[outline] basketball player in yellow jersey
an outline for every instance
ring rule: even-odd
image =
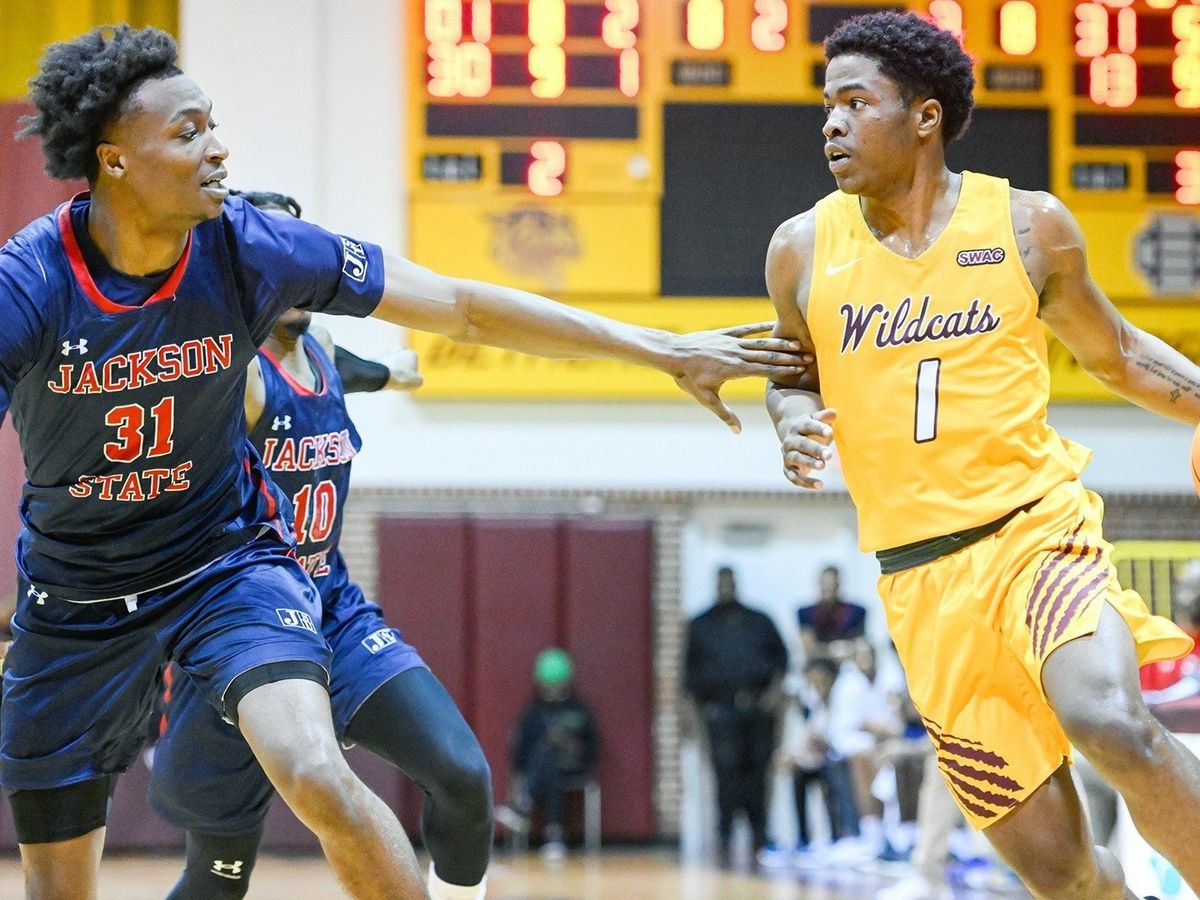
[[[1137,665],[1188,653],[1192,641],[1118,584],[1101,531],[1101,502],[1078,482],[1090,452],[1056,434],[1046,421],[1049,381],[1043,323],[1108,387],[1149,410],[1194,426],[1200,418],[1200,368],[1124,320],[1089,277],[1081,233],[1070,213],[1052,195],[1011,189],[1005,180],[946,169],[943,147],[966,129],[972,107],[972,64],[953,37],[912,14],[879,13],[848,21],[827,42],[825,152],[840,190],[779,228],[768,251],[767,279],[783,336],[811,341],[818,361],[799,382],[771,384],[767,403],[781,439],[786,476],[799,487],[817,488],[836,439],[848,487],[858,510],[862,549],[877,552],[883,574],[879,586],[891,631],[950,789],[969,820],[983,831],[1038,898],[1133,898],[1115,856],[1093,843],[1065,762],[1073,743],[1123,795],[1142,835],[1177,867],[1193,888],[1200,888],[1200,765],[1149,713],[1138,690]]]

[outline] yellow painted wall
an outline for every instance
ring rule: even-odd
[[[98,25],[126,22],[136,26],[154,25],[177,35],[178,31],[178,0],[0,0],[0,98],[0,102],[19,100],[25,96],[27,82],[36,73],[38,61],[47,44],[72,38]]]

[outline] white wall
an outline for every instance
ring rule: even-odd
[[[181,0],[181,40],[185,67],[214,100],[214,114],[232,151],[229,164],[232,185],[293,193],[305,207],[306,216],[328,227],[403,249],[406,219],[403,192],[403,0]],[[739,409],[747,430],[736,440],[705,411],[687,404],[490,404],[418,402],[406,397],[353,397],[351,409],[368,445],[356,465],[356,483],[371,485],[785,490],[774,437],[760,405]],[[1187,430],[1128,408],[1106,406],[1056,410],[1053,417],[1066,433],[1098,450],[1087,480],[1101,490],[1187,490]],[[403,340],[401,331],[385,324],[326,318],[337,339],[360,352],[379,355]]]

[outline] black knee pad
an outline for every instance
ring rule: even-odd
[[[117,781],[117,775],[106,775],[67,786],[45,789],[11,791],[9,797],[17,840],[22,844],[54,843],[80,837],[106,824],[108,805]]]
[[[254,867],[263,829],[261,825],[253,831],[236,835],[216,835],[188,832],[186,842],[186,869],[166,900],[241,900],[248,893],[250,877]]]

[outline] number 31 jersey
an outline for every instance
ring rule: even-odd
[[[1048,424],[1049,374],[1044,328],[1038,316],[1038,298],[1023,268],[1013,232],[1008,181],[964,171],[959,199],[949,223],[931,246],[915,260],[887,250],[868,229],[856,196],[836,192],[816,204],[816,239],[807,320],[815,344],[823,402],[838,411],[834,435],[849,491],[858,511],[860,547],[868,552],[888,549],[988,523],[1079,476],[1091,452],[1060,437]]]
[[[312,391],[297,381],[267,349],[258,352],[266,400],[260,417],[249,436],[271,478],[291,501],[299,561],[312,578],[326,606],[332,605],[349,579],[347,568],[338,548],[342,523],[342,513],[349,488],[351,461],[361,447],[361,439],[347,412],[341,381],[333,363],[317,339],[306,333],[300,340],[318,381]]]
[[[382,293],[382,260],[379,248],[345,239],[289,217],[264,213],[232,196],[220,216],[192,228],[183,254],[171,271],[149,281],[124,275],[109,266],[87,234],[88,197],[82,195],[22,230],[0,252],[0,414],[11,408],[24,459],[26,478],[20,508],[23,526],[16,556],[23,574],[39,591],[73,600],[111,598],[147,591],[190,573],[234,548],[277,517],[279,502],[246,435],[243,401],[245,369],[280,314],[289,307],[362,315],[372,312]]]

